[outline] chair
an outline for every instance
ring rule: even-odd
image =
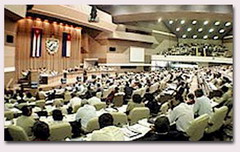
[[[6,119],[8,120],[12,120],[14,117],[14,112],[12,111],[4,111],[4,117],[8,118]]]
[[[64,93],[64,103],[65,103],[69,102],[72,97],[70,91],[69,93],[68,91]]]
[[[29,138],[24,130],[24,129],[19,126],[14,125],[10,125],[9,127],[8,125],[8,129],[9,133],[11,136],[14,142],[15,141],[29,141]]]
[[[40,100],[36,101],[36,106],[40,107],[42,110],[44,108],[46,104],[45,100]]]
[[[98,102],[100,103],[96,103],[93,105],[97,111],[107,107],[106,103],[104,102]]]
[[[113,102],[114,106],[117,107],[121,107],[123,104],[123,95],[116,95],[115,97],[114,95]]]
[[[70,124],[68,123],[61,123],[57,124],[54,124],[49,126],[50,130],[50,138],[49,136],[50,141],[61,141],[68,137],[70,138],[72,135],[71,129],[72,131],[72,129]]]
[[[101,92],[97,92],[96,95],[97,98],[101,99],[102,93]]]
[[[112,115],[114,120],[113,124],[117,126],[121,126],[120,127],[127,124],[128,123],[127,116],[125,113],[117,112],[111,112],[111,116]]]
[[[203,137],[205,129],[206,128],[208,124],[209,116],[208,114],[203,114],[192,121],[190,126],[189,127],[186,131],[187,135],[189,136],[189,140],[192,141],[197,141],[201,139]]]
[[[162,114],[166,115],[168,111],[169,107],[169,102],[166,102],[163,104],[162,105],[160,108],[160,114]]]
[[[223,106],[220,108],[215,108],[214,113],[212,114],[208,123],[209,123],[208,127],[205,130],[205,132],[208,134],[212,133],[220,129],[224,122],[224,120],[228,111],[228,107],[227,106]]]
[[[98,121],[98,117],[93,117],[95,118],[90,119],[88,123],[87,122],[86,132],[92,132],[92,131],[100,129],[99,122]]]
[[[128,118],[131,125],[136,123],[140,120],[145,118],[149,118],[150,114],[150,110],[146,107],[137,107],[133,109],[132,109],[129,114]]]
[[[21,110],[23,108],[21,107],[28,106],[28,103],[21,103],[15,106],[17,107],[17,108]]]
[[[106,99],[111,92],[111,90],[109,89],[104,89],[102,95],[102,99]]]
[[[76,113],[81,106],[81,104],[76,104],[78,105],[74,105],[73,108],[72,112],[75,113]]]

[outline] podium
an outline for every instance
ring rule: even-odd
[[[39,74],[37,70],[34,70],[30,71],[30,87],[33,88],[38,88],[39,80]]]

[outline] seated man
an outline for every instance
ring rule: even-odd
[[[35,122],[32,131],[33,129],[33,134],[35,138],[34,137],[34,141],[48,141],[48,139],[50,135],[50,131],[49,127],[47,123],[40,121],[36,121],[38,122]]]
[[[183,133],[179,133],[175,131],[171,131],[170,128],[170,124],[169,119],[165,116],[160,116],[155,120],[154,125],[150,131],[143,137],[139,139],[136,140],[139,141],[183,141],[187,140],[187,136],[186,138]]]
[[[88,98],[88,103],[91,105],[93,105],[97,103],[100,103],[101,101],[102,100],[96,97],[96,92],[94,92],[93,91],[92,96],[89,100]]]
[[[194,116],[192,108],[187,104],[186,104],[182,98],[182,96],[175,96],[175,98],[171,101],[172,111],[170,111],[169,116],[170,123],[176,123],[176,127],[172,127],[172,130],[176,130],[180,132],[186,132],[186,131],[190,125],[193,120],[194,120]]]
[[[134,94],[132,98],[132,101],[129,102],[127,108],[126,113],[129,114],[131,110],[135,108],[136,107],[144,107],[144,103],[142,103],[142,99],[140,95],[138,94]]]
[[[22,127],[27,134],[28,136],[32,136],[32,128],[35,122],[34,118],[32,116],[32,108],[28,106],[23,106],[21,110],[22,110],[22,116],[19,117],[16,122],[16,125]]]
[[[124,141],[124,135],[122,131],[118,127],[114,126],[113,125],[113,119],[112,115],[108,113],[105,113],[101,115],[98,120],[100,126],[100,130],[93,131],[91,138],[91,141]]]
[[[82,107],[80,107],[76,113],[75,119],[77,120],[75,121],[81,121],[81,124],[83,128],[86,128],[87,126],[87,122],[88,124],[89,120],[95,117],[97,117],[97,115],[95,107],[91,105],[86,104]]]
[[[195,116],[199,116],[205,114],[211,114],[212,112],[211,100],[206,96],[204,94],[202,89],[199,89],[195,90],[196,101],[194,105],[193,110]]]

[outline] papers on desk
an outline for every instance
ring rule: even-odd
[[[148,132],[151,130],[149,127],[146,127],[139,124],[136,124],[132,126],[126,126],[120,129],[123,131],[125,137],[125,141],[131,141],[142,137]]]
[[[149,122],[148,121],[147,119],[141,119],[143,120],[139,120],[138,123],[139,124],[145,127],[151,128],[149,127],[154,124],[147,123]]]

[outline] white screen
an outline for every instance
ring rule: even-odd
[[[145,50],[144,48],[136,47],[130,47],[130,62],[144,62],[144,58]]]

